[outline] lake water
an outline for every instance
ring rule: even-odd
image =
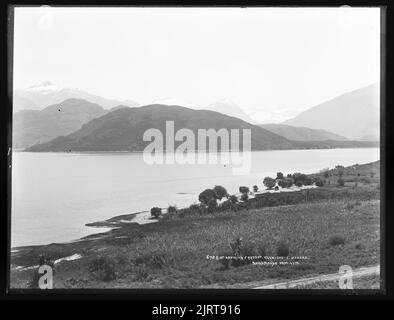
[[[279,170],[285,174],[297,172],[310,173],[316,172],[324,168],[332,168],[336,165],[347,165],[368,163],[379,159],[379,149],[369,148],[363,149],[286,150],[282,151],[260,151],[252,152],[250,174],[239,176],[233,175],[231,166],[219,164],[213,165],[148,165],[143,160],[142,154],[134,153],[41,153],[13,152],[12,177],[11,247],[17,246],[69,241],[101,230],[85,227],[85,223],[107,219],[117,215],[149,210],[154,206],[165,207],[171,204],[182,206],[196,202],[200,191],[221,184],[231,193],[236,193],[241,185],[252,187],[255,183],[262,189],[264,176],[275,176]]]

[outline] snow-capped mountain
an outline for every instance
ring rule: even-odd
[[[62,90],[62,88],[55,85],[49,81],[46,81],[39,84],[33,85],[26,88],[26,91],[31,92],[39,92],[45,94],[51,93],[52,92],[56,92]]]
[[[48,81],[40,83],[24,89],[18,89],[14,90],[13,101],[13,111],[14,113],[24,109],[37,110],[41,110],[50,105],[60,103],[68,99],[83,99],[101,106],[106,109],[108,109],[119,105],[123,105],[131,107],[137,107],[139,104],[131,100],[120,101],[115,99],[110,99],[95,95],[79,89],[73,88],[62,88]]]
[[[168,97],[164,97],[166,98],[163,98],[155,100],[151,103],[149,104],[158,104],[170,106],[177,105],[175,106],[180,106],[192,109],[200,109],[202,108],[198,105],[182,99],[178,98]]]
[[[254,124],[255,122],[245,111],[231,100],[227,98],[225,98],[207,106],[203,109],[214,111],[244,120],[244,121]]]

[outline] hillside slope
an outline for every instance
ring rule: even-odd
[[[269,131],[253,125],[239,119],[211,111],[203,110],[194,110],[178,106],[156,105],[149,105],[138,108],[121,108],[106,114],[85,124],[78,130],[67,136],[59,137],[46,143],[36,145],[27,149],[28,151],[142,151],[150,142],[143,141],[143,136],[145,131],[151,128],[159,129],[165,138],[165,131],[166,120],[174,121],[175,125],[175,133],[178,129],[187,128],[193,131],[197,140],[197,129],[213,129],[218,130],[222,128],[231,129],[251,129],[252,135],[252,150],[258,150],[281,149],[288,149],[293,147],[294,143]],[[242,143],[242,136],[240,131],[240,143]],[[175,142],[178,145],[182,142]]]
[[[355,140],[361,137],[369,135],[378,135],[380,126],[380,97],[379,84],[375,84],[350,92],[346,93],[331,100],[318,105],[307,110],[292,119],[283,122],[283,124],[301,127],[306,127],[314,129],[321,129]]]
[[[51,105],[42,110],[22,110],[13,115],[13,148],[25,148],[36,144],[45,142],[59,136],[69,134],[80,128],[83,124],[102,115],[106,112],[100,105],[94,104],[82,99],[68,99],[59,104]]]
[[[339,141],[348,140],[344,137],[321,129],[312,129],[304,127],[297,127],[288,125],[280,124],[262,124],[258,126],[284,137],[290,140],[303,141],[314,141],[335,140]]]

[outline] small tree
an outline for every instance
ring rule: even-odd
[[[287,184],[287,186],[288,188],[292,186],[294,183],[294,179],[290,177],[289,177],[285,179]]]
[[[249,197],[247,193],[243,193],[241,196],[241,200],[245,202],[246,201],[248,201]]]
[[[229,199],[233,204],[237,203],[238,201],[238,199],[236,195],[231,195]]]
[[[274,179],[270,177],[265,177],[263,181],[263,184],[268,188],[266,189],[271,189],[275,186],[276,182],[275,179]]]
[[[215,199],[216,200],[218,196],[217,195],[214,190],[210,189],[207,189],[205,190],[199,194],[199,198],[198,198],[200,202],[204,205],[208,206],[209,203],[211,199]]]
[[[295,181],[291,178],[286,178],[282,179],[278,181],[278,185],[283,188],[288,188],[292,186],[294,182]]]
[[[255,193],[258,192],[258,187],[259,186],[255,185],[253,186],[253,190]]]
[[[278,172],[277,175],[276,179],[279,180],[283,179],[284,177],[283,173],[282,172]]]
[[[156,219],[160,217],[162,213],[162,209],[158,207],[155,207],[151,208],[150,212],[152,217],[156,218]]]
[[[287,188],[287,184],[285,179],[281,179],[278,181],[278,185],[282,188]]]
[[[313,181],[312,178],[308,177],[310,176],[305,176],[304,181],[304,185],[312,185]]]
[[[248,194],[249,192],[249,187],[244,186],[240,186],[239,189],[240,193],[244,194]]]
[[[168,213],[176,213],[177,209],[178,208],[174,205],[170,205],[169,207],[168,205],[167,212]]]
[[[228,197],[228,193],[226,189],[223,186],[217,185],[213,188],[213,190],[216,194],[216,198],[220,200],[225,197]]]
[[[344,183],[344,179],[340,178],[337,180],[338,186],[342,186],[340,187],[344,186],[345,182]]]
[[[325,182],[324,181],[324,180],[319,177],[316,177],[314,180],[316,186],[321,187],[323,187]]]
[[[327,178],[329,177],[329,171],[328,170],[324,172],[324,177]]]

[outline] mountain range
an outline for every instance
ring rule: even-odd
[[[366,136],[372,136],[379,137],[380,127],[380,93],[379,84],[374,84],[344,94],[328,101],[313,107],[301,113],[295,117],[284,122],[283,124],[300,127],[306,127],[314,129],[322,129],[345,137],[349,139],[358,140]]]
[[[66,100],[59,104],[54,104],[47,107],[42,110],[23,110],[16,113],[13,118],[13,148],[25,148],[37,144],[45,142],[62,135],[67,135],[79,129],[85,123],[106,113],[102,106],[84,100],[71,98]]]
[[[22,110],[39,110],[46,106],[60,103],[70,98],[77,99],[82,99],[99,105],[106,109],[108,109],[120,105],[125,105],[131,107],[136,107],[140,105],[132,100],[119,101],[119,100],[104,98],[79,89],[69,88],[61,88],[48,81],[32,86],[25,89],[15,89],[13,95],[13,112],[15,113]]]
[[[175,121],[177,126],[183,125],[190,129],[207,128],[219,129],[224,128],[252,128],[254,142],[252,146],[255,150],[301,148],[323,148],[353,146],[367,146],[369,141],[379,141],[379,111],[377,100],[379,100],[378,85],[372,85],[340,96],[318,106],[314,107],[287,121],[294,124],[270,124],[254,125],[252,119],[237,105],[227,99],[221,100],[202,109],[197,105],[168,98],[160,100],[161,102],[138,108],[131,102],[123,103],[113,100],[108,105],[108,99],[95,96],[99,101],[105,101],[107,110],[101,105],[86,99],[69,98],[59,103],[52,104],[41,110],[22,110],[14,113],[13,130],[13,147],[31,150],[58,150],[65,147],[59,141],[68,141],[72,150],[85,151],[99,149],[116,151],[117,146],[123,150],[140,151],[142,146],[132,139],[132,146],[114,140],[125,138],[124,133],[119,131],[127,125],[131,133],[141,135],[141,129],[162,127],[165,119]],[[53,98],[60,92],[73,94],[72,90],[59,88],[49,82],[27,88],[27,92],[38,93],[35,97],[51,96]],[[108,129],[112,132],[113,140],[101,143],[94,136],[106,137]],[[83,146],[71,140],[76,137],[81,138],[87,143]],[[86,127],[95,128],[92,137],[86,134]],[[348,137],[364,142],[356,145],[353,141],[346,141]],[[125,119],[116,119],[120,113]],[[307,127],[298,125],[307,121]],[[318,126],[331,128],[332,130],[322,129]],[[107,143],[114,144],[114,149]],[[347,133],[342,135],[337,131]],[[135,123],[138,119],[142,123]],[[156,110],[153,115],[151,110]],[[102,127],[97,127],[100,122]],[[119,128],[114,124],[119,124]]]
[[[144,132],[152,127],[165,133],[165,121],[174,121],[176,131],[182,128],[187,128],[193,131],[197,138],[197,129],[213,129],[218,130],[224,128],[229,129],[251,129],[252,138],[251,143],[252,150],[289,149],[293,147],[293,143],[285,138],[237,118],[228,116],[217,112],[205,110],[195,110],[179,106],[172,106],[155,104],[136,108],[122,108],[108,113],[85,124],[78,130],[66,136],[58,137],[48,142],[32,146],[26,150],[28,151],[143,151],[149,142],[143,141]]]

